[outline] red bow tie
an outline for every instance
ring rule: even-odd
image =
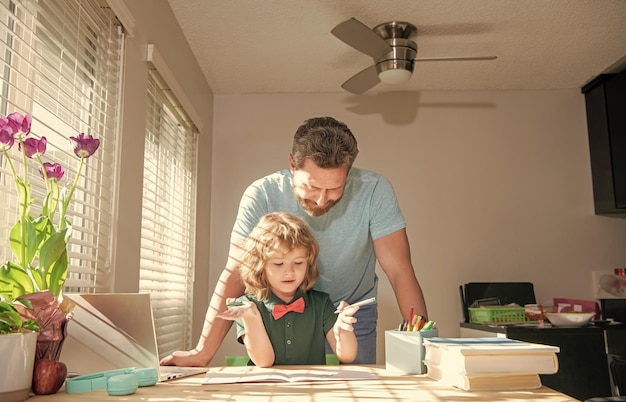
[[[304,312],[305,305],[302,296],[290,304],[282,305],[274,305],[272,312],[274,319],[276,320],[280,318],[288,312],[292,311],[300,313]]]

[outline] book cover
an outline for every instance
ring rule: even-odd
[[[491,353],[505,353],[507,354],[514,353],[552,352],[559,353],[559,347],[550,345],[540,344],[499,337],[460,338],[452,338],[432,337],[424,340],[424,345],[432,345],[444,349],[454,349],[464,354]]]
[[[466,374],[451,372],[444,369],[440,366],[432,365],[427,365],[427,376],[431,378],[442,382],[450,386],[454,387],[467,391],[494,391],[513,390],[536,389],[540,388],[542,384],[538,374],[528,373],[501,373],[479,374]]]
[[[443,367],[447,371],[463,374],[510,373],[555,374],[558,370],[558,356],[559,348],[555,346],[531,343],[504,338],[429,338],[424,340],[425,352],[425,364]]]

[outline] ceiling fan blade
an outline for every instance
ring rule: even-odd
[[[493,60],[497,59],[497,56],[477,56],[475,57],[444,57],[422,58],[417,58],[413,60],[417,62],[420,61],[476,61]]]
[[[361,52],[374,58],[376,58],[392,51],[392,47],[381,37],[364,24],[354,18],[352,18],[339,24],[332,29],[331,33],[346,44]]]
[[[356,74],[345,82],[342,86],[346,91],[356,94],[362,94],[376,85],[380,82],[376,68],[377,66],[373,65]]]

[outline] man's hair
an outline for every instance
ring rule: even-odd
[[[301,169],[306,158],[311,158],[318,167],[323,168],[338,168],[344,166],[351,167],[358,154],[357,141],[347,125],[331,117],[319,117],[306,120],[297,130],[295,134],[292,149],[292,156],[296,169]]]
[[[267,300],[270,290],[264,268],[269,259],[279,257],[297,248],[302,248],[306,250],[308,268],[300,289],[306,292],[311,289],[320,275],[316,263],[316,259],[319,253],[319,246],[314,236],[305,222],[292,214],[280,212],[273,212],[263,216],[247,238],[244,247],[244,253],[240,270],[241,276],[246,288],[246,292],[253,294],[258,300]]]

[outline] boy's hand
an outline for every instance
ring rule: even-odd
[[[354,330],[352,324],[358,320],[353,316],[358,310],[360,306],[356,306],[351,308],[345,308],[350,305],[344,301],[339,304],[338,309],[342,311],[338,315],[337,319],[335,323],[334,328],[335,333],[341,330],[352,332]]]
[[[230,320],[236,320],[245,317],[251,317],[255,316],[259,314],[257,308],[255,304],[249,301],[237,301],[233,298],[226,298],[226,303],[229,308],[216,316],[221,319]]]

